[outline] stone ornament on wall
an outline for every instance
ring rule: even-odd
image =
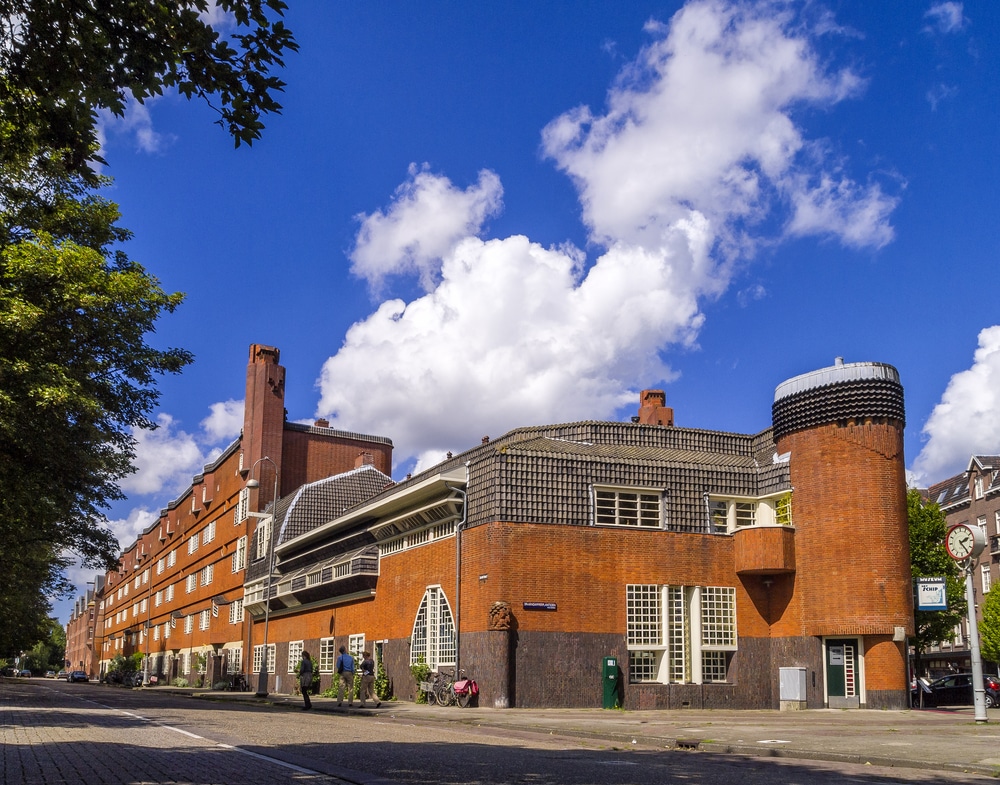
[[[511,607],[509,602],[503,601],[497,601],[492,604],[489,613],[489,630],[509,630],[511,626]]]

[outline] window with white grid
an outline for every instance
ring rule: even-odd
[[[626,640],[629,651],[629,679],[633,682],[684,683],[726,682],[730,662],[737,645],[735,589],[731,587],[697,587],[674,585],[628,584],[626,588],[627,618]]]
[[[627,585],[627,641],[629,646],[658,646],[662,644],[662,613],[660,601],[661,590],[658,585],[643,585]]]
[[[176,562],[176,549],[169,551],[167,558],[167,567],[171,567],[175,566]]]
[[[443,665],[455,665],[456,648],[453,617],[444,592],[440,586],[427,587],[415,619],[411,640],[410,663],[415,665],[422,660],[434,670]]]
[[[669,656],[668,675],[669,681],[683,683],[688,682],[690,673],[689,660],[690,649],[689,645],[690,631],[687,594],[682,586],[667,586],[667,595],[668,641]]]
[[[229,616],[230,624],[235,624],[242,623],[244,619],[244,600],[242,598],[231,601],[229,608]]]
[[[260,645],[255,645],[253,649],[253,672],[260,673],[264,646]],[[267,647],[267,672],[273,674],[275,665],[275,644],[269,644]]]
[[[983,564],[981,567],[981,573],[982,593],[985,594],[990,593],[992,580],[991,577],[991,564]]]
[[[214,564],[210,564],[205,566],[201,572],[201,585],[206,586],[211,584],[214,576]]]
[[[194,619],[193,615],[189,615],[185,617],[184,624],[184,634],[190,634],[193,630],[193,625]]]
[[[199,617],[199,630],[205,630],[209,629],[211,618],[211,609],[205,609],[200,612]]]
[[[174,586],[175,585],[171,584],[166,587],[165,592],[165,601],[168,602],[172,601],[174,598]]]
[[[365,649],[365,638],[364,634],[356,634],[348,636],[348,652],[352,654],[357,660],[361,657]]]
[[[271,518],[260,520],[256,529],[255,558],[259,560],[265,557],[268,553],[270,525]]]
[[[157,560],[156,570],[157,574],[162,574],[164,570],[165,566],[165,558],[161,558]]]
[[[288,673],[294,673],[296,667],[299,663],[302,657],[302,653],[304,648],[303,641],[291,641],[288,645]]]
[[[247,547],[247,538],[245,535],[237,539],[236,547],[232,557],[232,572],[237,572],[246,568]]]
[[[320,672],[333,672],[337,652],[334,638],[324,638],[320,640],[319,659],[319,668]]]
[[[199,546],[199,538],[197,534],[190,536],[188,543],[188,554],[193,554],[198,550]]]
[[[241,672],[242,668],[242,648],[233,648],[228,650],[228,672],[231,674],[236,674]]]
[[[234,518],[234,523],[238,525],[248,518],[249,506],[249,498],[250,490],[247,488],[241,488],[238,501],[236,506]]]
[[[625,490],[595,487],[594,492],[595,513],[594,520],[597,525],[609,525],[657,528],[661,527],[661,493],[654,491]]]
[[[194,573],[186,577],[186,592],[191,593],[196,590],[197,586],[198,575]]]
[[[202,545],[205,545],[211,542],[215,539],[216,531],[216,525],[215,521],[211,521],[202,532]]]

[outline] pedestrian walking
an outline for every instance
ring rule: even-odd
[[[365,651],[360,666],[361,679],[360,692],[360,699],[362,708],[366,706],[366,699],[371,698],[375,703],[376,709],[381,705],[374,688],[376,666],[370,652]]]
[[[300,688],[304,701],[303,711],[311,709],[311,705],[310,694],[312,689],[313,675],[313,663],[310,655],[308,651],[303,651],[299,671],[299,680]]]
[[[355,662],[353,656],[347,652],[345,646],[339,647],[339,655],[336,661],[336,671],[339,677],[338,700],[338,707],[342,706],[343,696],[346,688],[348,696],[348,707],[353,705],[354,682],[355,672]]]

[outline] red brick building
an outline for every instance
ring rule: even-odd
[[[390,439],[330,429],[324,420],[309,426],[286,422],[284,404],[285,374],[276,348],[253,344],[247,366],[245,416],[241,436],[191,481],[191,485],[159,514],[159,519],[123,551],[118,569],[108,573],[96,597],[94,656],[98,659],[90,670],[103,675],[114,656],[143,653],[149,675],[161,679],[186,679],[189,683],[211,685],[225,679],[228,673],[244,670],[244,652],[253,625],[242,612],[249,541],[261,519],[253,516],[273,500],[318,479],[353,469],[359,461],[388,473],[391,467],[392,445]]]
[[[787,380],[776,389],[771,428],[753,436],[676,427],[661,391],[644,391],[632,423],[590,422],[519,428],[388,488],[385,472],[366,465],[316,483],[295,505],[285,498],[273,510],[276,548],[269,553],[269,519],[251,542],[244,607],[256,619],[269,618],[267,648],[258,623],[251,634],[254,673],[266,661],[270,687],[289,692],[301,650],[312,652],[325,687],[332,683],[334,654],[340,645],[374,651],[399,698],[416,696],[410,666],[419,661],[447,671],[466,669],[481,684],[480,704],[500,707],[601,706],[608,658],[620,667],[621,699],[625,708],[907,707],[906,638],[913,631],[902,435],[905,420],[902,388],[895,368],[877,363],[844,363]]]

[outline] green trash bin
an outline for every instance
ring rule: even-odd
[[[621,705],[620,690],[620,671],[616,657],[606,657],[603,659],[602,676],[603,698],[602,706],[606,709],[612,709],[617,708]]]

